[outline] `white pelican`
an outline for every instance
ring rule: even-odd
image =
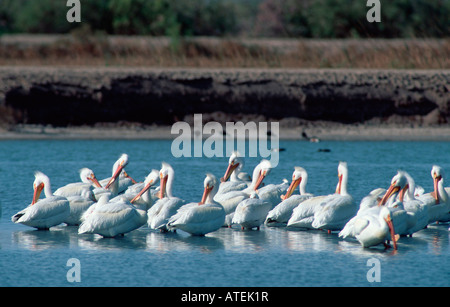
[[[417,198],[425,204],[428,208],[428,224],[439,221],[446,216],[450,210],[450,202],[449,197],[444,187],[444,174],[443,170],[440,166],[434,165],[432,168],[431,173],[434,183],[434,192],[428,193],[421,195]]]
[[[199,235],[201,236],[219,229],[224,224],[225,218],[225,212],[223,207],[212,199],[217,192],[219,184],[215,176],[211,174],[207,174],[204,183],[204,191],[202,199],[200,203],[192,203],[182,206],[175,215],[170,218],[167,227],[180,229],[194,235]]]
[[[421,200],[417,199],[415,195],[417,191],[414,180],[408,173],[403,171],[399,171],[400,175],[402,173],[407,179],[407,183],[404,188],[400,191],[399,195],[399,199],[403,204],[404,207],[408,214],[415,220],[413,225],[408,228],[407,232],[410,236],[414,233],[425,228],[428,223],[428,207]]]
[[[242,180],[239,176],[244,165],[244,160],[237,151],[234,151],[229,158],[229,162],[228,167],[223,177],[220,179],[221,183],[218,190],[217,194],[224,194],[233,191],[239,191],[244,189],[248,187],[249,182]],[[226,180],[230,179],[230,181]]]
[[[215,196],[214,200],[221,204],[224,208],[227,215],[226,217],[224,226],[230,227],[232,223],[232,218],[234,214],[236,208],[239,203],[245,199],[250,197],[251,193],[257,190],[262,183],[265,176],[269,173],[272,166],[268,160],[262,160],[254,169],[252,177],[253,178],[251,184],[245,189],[241,191],[233,191]],[[273,184],[269,189],[274,186]],[[270,196],[272,194],[266,194]]]
[[[356,214],[357,208],[352,198],[347,191],[348,174],[347,163],[345,162],[340,162],[338,168],[338,176],[339,180],[336,189],[336,193],[326,196],[319,196],[311,198],[305,201],[293,210],[293,213],[287,224],[288,227],[295,227],[311,229],[325,229],[329,232],[336,230],[341,230],[350,219]]]
[[[259,230],[261,224],[263,224],[266,218],[268,212],[271,210],[272,206],[270,203],[259,198],[256,192],[253,192],[250,198],[244,200],[237,205],[234,215],[232,219],[232,223],[241,225],[242,230],[246,229],[251,229],[255,227]]]
[[[159,171],[153,169],[146,178],[142,184],[136,184],[132,186],[135,188],[130,188],[126,190],[126,192],[115,197],[110,201],[115,201],[121,199],[129,201],[137,208],[146,211],[151,208],[154,203],[154,198],[151,194],[150,188],[156,184],[159,180]]]
[[[397,250],[397,238],[395,233],[395,229],[392,221],[391,214],[387,207],[383,206],[380,211],[378,215],[371,214],[367,214],[360,216],[355,220],[354,229],[355,238],[359,241],[362,246],[366,248],[383,243],[387,249],[389,246],[385,241],[390,239],[393,241],[394,249]]]
[[[76,226],[82,223],[82,217],[85,211],[89,209],[96,201],[93,192],[87,188],[82,191],[81,195],[68,196],[67,199],[69,201],[70,209],[70,215],[63,222],[70,226]]]
[[[101,195],[105,194],[105,193],[109,195],[110,197],[111,198],[118,195],[120,191],[119,181],[118,179],[121,173],[124,168],[128,163],[128,155],[126,154],[122,154],[118,160],[114,163],[112,170],[112,177],[109,178],[104,188],[97,188],[93,190],[96,199],[99,199]]]
[[[70,183],[65,186],[58,188],[53,194],[66,197],[75,196],[79,196],[87,189],[93,190],[93,187],[102,188],[94,173],[91,169],[87,168],[83,168],[79,170],[81,182]]]
[[[42,230],[47,230],[51,227],[63,223],[70,213],[70,207],[69,202],[65,197],[52,195],[50,180],[46,175],[41,172],[35,172],[35,179],[33,184],[34,192],[32,202],[29,206],[12,216],[12,221],[15,223],[19,223]],[[39,198],[43,189],[46,197],[47,198],[40,200]]]
[[[111,202],[109,200],[110,195],[106,194],[101,196],[99,200],[96,204],[93,211],[88,215],[84,219],[78,230],[78,234],[98,234],[104,237],[115,237],[132,231],[142,226],[146,223],[147,219],[146,211],[138,209],[129,202],[123,199]]]
[[[305,169],[296,166],[292,176],[292,181],[285,195],[281,195],[282,202],[280,203],[268,213],[265,222],[266,226],[286,226],[287,223],[292,214],[293,210],[301,203],[306,200],[312,197],[313,195],[306,192],[306,186],[308,178],[308,175]],[[297,186],[299,186],[300,195],[292,195]]]
[[[158,194],[159,200],[147,211],[148,217],[148,226],[153,229],[158,229],[163,232],[168,230],[167,224],[171,216],[177,213],[177,210],[181,208],[181,206],[185,205],[186,201],[176,197],[172,196],[172,190],[174,178],[174,171],[172,167],[167,163],[163,162],[162,167],[159,173],[160,175],[160,190]]]

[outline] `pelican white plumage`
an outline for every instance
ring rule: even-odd
[[[440,166],[434,165],[432,168],[431,173],[434,183],[434,191],[430,193],[423,194],[416,198],[424,203],[424,205],[428,207],[428,224],[436,222],[444,218],[449,213],[450,209],[450,201],[449,196],[446,191],[444,187],[444,171]]]
[[[42,230],[47,230],[51,227],[61,224],[70,215],[70,207],[68,199],[62,196],[52,195],[50,180],[46,175],[41,172],[35,172],[35,179],[33,185],[34,193],[32,202],[29,206],[12,216],[12,221],[15,223],[19,223]],[[38,200],[43,189],[46,197],[45,199]]]
[[[93,191],[97,200],[104,194],[108,194],[110,198],[112,198],[118,195],[120,191],[119,180],[118,179],[121,173],[124,168],[128,163],[128,154],[122,154],[119,158],[114,164],[112,170],[112,177],[110,177],[104,187],[94,189]],[[101,181],[101,182],[105,182],[106,179]]]
[[[147,214],[145,210],[138,209],[129,202],[123,199],[118,200],[113,202],[109,201],[109,195],[104,193],[96,204],[93,211],[84,219],[78,230],[78,234],[97,234],[106,237],[115,237],[132,231],[139,228],[145,224],[147,220]]]
[[[427,226],[428,222],[428,207],[420,200],[416,198],[415,194],[417,190],[414,179],[405,171],[399,171],[399,173],[404,175],[407,179],[407,183],[404,188],[400,191],[399,195],[399,199],[403,204],[404,208],[414,221],[414,225],[409,227],[406,234],[412,236],[412,234],[423,229]]]
[[[272,206],[270,203],[259,198],[257,193],[253,192],[250,197],[240,202],[236,208],[235,212],[232,219],[232,223],[241,225],[242,230],[255,228],[260,229],[260,225],[263,224],[269,211],[271,210]]]
[[[224,224],[225,218],[225,210],[220,204],[213,200],[214,197],[217,192],[219,184],[215,176],[208,173],[204,181],[204,193],[201,202],[197,203],[190,203],[183,206],[169,219],[168,226],[169,229],[180,229],[193,235],[203,236],[204,235],[216,231]]]
[[[217,194],[224,194],[233,191],[240,191],[248,187],[250,182],[242,180],[239,176],[244,165],[244,160],[239,153],[239,152],[235,151],[230,155],[228,167],[224,175],[220,180],[221,182]],[[230,179],[230,181],[226,180]]]
[[[393,243],[395,251],[397,248],[397,238],[395,233],[395,229],[393,224],[390,211],[387,207],[383,206],[380,211],[378,215],[374,214],[365,214],[359,217],[355,220],[355,224],[354,229],[355,237],[360,243],[365,248],[373,246],[384,243],[385,247],[389,247],[388,243],[385,241],[391,239]]]
[[[295,166],[292,177],[292,181],[285,195],[282,195],[281,198],[283,201],[270,211],[268,213],[265,222],[266,226],[285,226],[292,215],[293,211],[299,204],[313,196],[312,194],[306,192],[306,186],[308,178],[308,174],[304,168]],[[299,186],[300,195],[292,195],[297,186]]]
[[[82,221],[82,217],[85,212],[96,202],[93,192],[87,188],[82,191],[81,195],[68,196],[67,199],[69,201],[70,209],[70,214],[64,221],[67,225],[72,226],[78,226]]]
[[[340,161],[338,168],[338,176],[339,180],[336,189],[336,193],[326,196],[319,196],[311,198],[305,201],[293,210],[293,213],[287,224],[288,227],[296,227],[310,229],[322,229],[330,231],[337,230],[341,230],[350,219],[356,214],[357,208],[352,197],[347,192],[348,172],[347,163]]]
[[[94,173],[91,169],[87,168],[83,168],[79,171],[81,182],[71,183],[57,189],[53,194],[66,197],[75,196],[81,196],[86,189],[92,190],[95,188],[102,188]]]
[[[172,195],[172,191],[174,178],[175,173],[172,167],[167,163],[163,162],[162,167],[159,173],[160,175],[160,190],[158,194],[159,200],[147,211],[148,217],[148,226],[153,229],[158,229],[163,232],[168,230],[167,224],[171,216],[175,215],[182,206],[186,204],[186,201]]]
[[[259,187],[262,183],[264,179],[269,173],[272,166],[268,160],[262,160],[254,169],[252,177],[252,181],[250,185],[245,189],[241,191],[233,191],[215,196],[214,200],[221,204],[223,206],[226,213],[226,217],[224,226],[230,227],[232,223],[232,219],[236,208],[241,201],[250,197],[251,193],[257,191]],[[270,190],[273,187],[269,187]],[[270,196],[272,194],[266,194]]]
[[[153,169],[146,178],[142,184],[137,183],[137,184],[132,185],[136,188],[131,188],[127,189],[125,193],[117,196],[110,201],[115,201],[121,199],[123,199],[131,202],[136,208],[147,211],[151,208],[157,198],[152,195],[150,188],[156,184],[159,180],[159,171],[154,169]]]

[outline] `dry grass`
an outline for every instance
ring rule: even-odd
[[[4,36],[0,38],[0,65],[16,65],[115,66],[180,67],[196,67],[200,68],[221,67],[296,68],[370,68],[431,69],[450,69],[450,39],[433,39],[391,40],[383,39],[359,40],[355,39],[337,40],[295,40],[194,38],[173,40],[169,38],[105,36],[76,34],[59,36],[27,35]]]

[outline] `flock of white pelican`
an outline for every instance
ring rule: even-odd
[[[96,234],[106,237],[114,237],[126,234],[147,224],[149,228],[166,232],[180,230],[200,236],[237,224],[243,229],[259,229],[263,224],[267,227],[284,227],[304,229],[321,229],[329,233],[338,231],[341,238],[355,238],[364,248],[382,244],[389,249],[391,240],[395,250],[400,237],[410,235],[425,228],[431,223],[450,221],[450,188],[444,188],[444,176],[442,168],[436,165],[432,167],[431,174],[434,184],[434,191],[426,194],[405,171],[400,171],[394,176],[388,189],[378,188],[370,192],[358,205],[347,191],[348,171],[346,161],[338,164],[338,184],[333,194],[315,196],[306,192],[308,174],[304,168],[295,166],[291,183],[285,180],[279,184],[264,185],[263,181],[273,168],[268,160],[262,160],[255,168],[251,177],[242,171],[244,160],[237,152],[233,152],[224,175],[219,181],[211,172],[205,175],[203,196],[199,202],[188,202],[172,194],[175,171],[169,164],[163,162],[160,170],[152,170],[142,183],[135,182],[125,171],[128,161],[128,155],[124,154],[114,163],[111,177],[99,181],[92,170],[85,168],[80,170],[81,182],[71,183],[52,192],[49,178],[41,172],[36,172],[33,186],[34,192],[31,205],[12,216],[12,221],[42,230],[65,223],[70,226],[79,226],[78,234]],[[39,199],[43,190],[46,198]],[[299,194],[294,194],[298,186]]]

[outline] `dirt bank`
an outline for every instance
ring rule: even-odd
[[[152,125],[170,125],[179,120],[192,121],[192,113],[202,113],[204,122],[213,120],[223,123],[227,121],[279,121],[282,129],[326,129],[338,125],[345,130],[348,125],[374,127],[398,127],[402,128],[438,126],[446,128],[450,120],[450,70],[343,70],[321,69],[302,70],[298,69],[192,69],[175,68],[167,69],[143,68],[88,68],[0,67],[0,96],[1,120],[3,127],[12,131],[21,124],[60,127],[100,127],[111,125],[134,129],[145,129]]]

